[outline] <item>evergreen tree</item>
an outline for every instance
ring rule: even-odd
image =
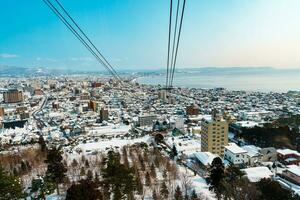
[[[160,189],[160,193],[163,198],[163,199],[167,199],[169,195],[169,192],[165,182],[163,182]]]
[[[158,200],[159,199],[155,190],[153,190],[152,195],[153,200]]]
[[[216,194],[218,199],[220,199],[221,198],[222,188],[221,182],[223,178],[224,174],[224,166],[222,161],[221,158],[217,157],[213,159],[212,164],[210,170],[210,189],[214,190]]]
[[[74,168],[78,166],[78,163],[76,159],[73,159],[72,163],[71,164],[72,167]]]
[[[175,158],[178,154],[177,149],[174,143],[172,149],[171,154],[171,158]]]
[[[44,200],[46,199],[46,195],[52,194],[55,189],[55,186],[53,184],[43,177],[39,177],[41,178],[34,179],[32,180],[30,189],[31,197],[32,199],[37,200],[43,199]]]
[[[177,200],[183,200],[183,197],[182,192],[179,186],[177,186],[175,190],[174,199]]]
[[[283,188],[281,186],[278,182],[271,180],[273,179],[269,179],[263,178],[265,179],[261,179],[257,184],[258,189],[261,191],[261,195],[260,199],[263,200],[281,200],[285,199],[286,200],[299,200],[299,197],[294,195],[291,191]]]
[[[42,152],[46,152],[47,150],[46,142],[45,141],[43,136],[41,135],[40,134],[38,142],[40,146],[40,148]]]
[[[22,188],[20,181],[17,177],[10,175],[6,172],[4,170],[0,164],[0,199],[3,200],[16,200],[21,198],[24,196]]]
[[[67,171],[66,167],[64,166],[62,160],[63,162],[62,152],[59,150],[55,148],[51,149],[50,149],[47,154],[47,158],[45,161],[46,165],[47,164],[46,179],[56,184],[57,193],[59,194],[59,184],[63,182],[66,176],[65,174]]]
[[[87,173],[87,180],[88,180],[92,181],[94,177],[93,176],[93,172],[90,170],[88,170]]]
[[[102,200],[104,199],[101,192],[98,188],[99,186],[94,182],[90,180],[80,180],[78,184],[74,184],[69,188],[68,188],[66,196],[66,200]]]
[[[110,150],[107,155],[106,167],[102,169],[103,179],[103,183],[104,187],[108,190],[107,192],[111,193],[114,200],[117,200],[124,199],[126,196],[128,200],[133,198],[133,192],[136,191],[136,180],[134,171],[132,168],[128,168],[123,164],[120,163],[120,155],[112,150]]]
[[[193,190],[191,196],[191,198],[189,199],[194,200],[199,200],[197,194],[195,190]]]

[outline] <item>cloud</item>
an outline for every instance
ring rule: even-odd
[[[0,58],[14,58],[21,57],[19,55],[6,53],[2,53],[1,55],[0,53]]]
[[[36,56],[36,61],[45,61],[56,62],[59,60],[55,59],[46,57],[47,58],[37,57]]]
[[[73,58],[69,58],[68,60],[73,61],[89,61],[87,62],[95,61],[95,59],[91,57],[71,57]]]

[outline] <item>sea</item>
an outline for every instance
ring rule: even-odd
[[[202,73],[199,72],[177,73],[174,76],[173,86],[181,87],[198,88],[210,89],[220,87],[225,88],[229,90],[236,90],[264,92],[275,92],[284,93],[290,91],[300,91],[300,70],[284,71],[285,70],[276,71],[271,70],[267,72],[265,71],[261,73],[259,72],[225,73],[213,72],[213,71]],[[161,74],[159,75],[150,75],[139,77],[136,81],[141,84],[160,85],[164,86],[166,81],[166,74]]]

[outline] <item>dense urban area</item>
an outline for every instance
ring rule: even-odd
[[[300,93],[291,91],[287,93],[268,93],[239,91],[230,91],[223,88],[208,89],[180,88],[176,87],[167,91],[163,87],[138,84],[136,79],[128,78],[122,83],[116,82],[109,78],[89,75],[72,75],[55,77],[1,78],[0,84],[0,199],[98,199],[174,199],[178,200],[235,199],[267,200],[300,199],[300,133]]]

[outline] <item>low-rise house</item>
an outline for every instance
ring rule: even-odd
[[[194,158],[205,168],[209,168],[209,167],[211,164],[214,158],[218,157],[218,155],[213,154],[210,152],[195,152],[193,155]]]
[[[246,145],[241,148],[247,151],[246,155],[247,153],[248,161],[248,165],[252,166],[256,166],[257,164],[261,162],[263,155],[259,152],[260,150],[260,148],[253,145]]]
[[[254,167],[250,168],[242,169],[243,172],[245,172],[245,174],[251,183],[252,182],[258,182],[262,179],[265,178],[271,178],[273,174],[269,169],[268,167]]]
[[[264,162],[273,162],[277,161],[277,152],[275,148],[273,147],[268,147],[266,148],[261,148],[259,151],[260,154],[261,152],[262,156],[261,161]]]
[[[281,177],[289,181],[298,185],[300,185],[300,167],[296,165],[289,165],[287,169],[282,172]]]
[[[286,165],[291,165],[296,164],[294,165],[299,165],[300,161],[300,153],[294,150],[288,149],[278,149],[277,152],[278,161]]]
[[[223,147],[225,148],[224,155],[224,159],[228,160],[231,164],[236,165],[240,165],[238,166],[245,165],[249,162],[248,161],[247,151],[238,146],[237,144],[233,143],[229,143],[228,146]]]

